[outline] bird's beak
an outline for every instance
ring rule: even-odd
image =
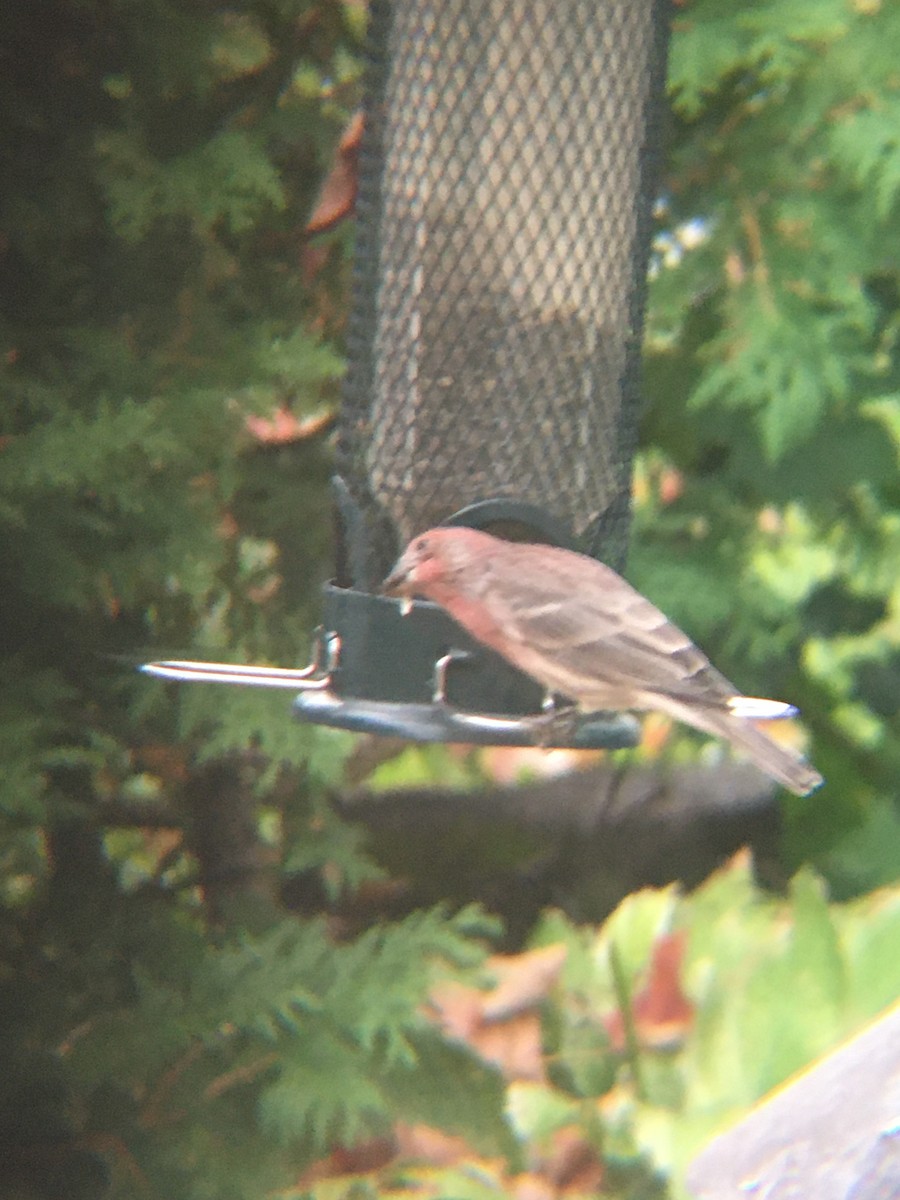
[[[407,616],[413,609],[413,597],[415,589],[411,586],[410,569],[406,567],[401,559],[383,583],[381,590],[383,594],[400,598],[401,602],[400,606],[402,615]]]
[[[381,592],[386,595],[393,596],[403,596],[409,594],[409,571],[401,558],[381,586]]]
[[[393,571],[384,581],[381,587],[381,593],[390,596],[395,596],[403,594],[403,587],[406,580],[406,573],[399,571]]]

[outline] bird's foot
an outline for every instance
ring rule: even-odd
[[[572,743],[580,722],[580,715],[576,706],[571,704],[560,704],[554,697],[550,696],[545,700],[542,714],[531,719],[536,745],[547,747],[557,744],[567,745]]]

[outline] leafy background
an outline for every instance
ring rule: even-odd
[[[341,377],[351,224],[328,222],[312,237],[305,228],[359,98],[364,11],[355,3],[267,0],[227,7],[35,0],[8,13],[1,36],[0,367],[0,593],[4,628],[0,709],[0,1122],[2,1193],[17,1198],[452,1195],[680,1196],[686,1158],[764,1092],[900,994],[900,822],[897,805],[900,675],[898,315],[900,311],[900,8],[873,0],[800,0],[753,4],[695,0],[675,6],[669,77],[672,117],[653,262],[630,576],[752,693],[790,696],[800,705],[827,788],[812,800],[783,799],[775,890],[764,890],[741,856],[686,896],[672,886],[633,894],[606,920],[547,909],[503,956],[499,918],[470,903],[396,909],[403,882],[341,799],[361,786],[481,784],[500,769],[491,759],[373,746],[291,722],[284,698],[148,684],[130,666],[168,652],[241,661],[302,662],[330,561],[329,434]],[[641,750],[617,765],[627,774],[694,762],[725,785],[721,751],[651,721]],[[508,825],[484,850],[498,871],[527,853]]]

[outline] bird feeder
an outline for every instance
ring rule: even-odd
[[[502,536],[572,547],[621,567],[627,545],[631,462],[636,436],[639,360],[668,32],[665,0],[395,0],[373,0],[370,17],[369,64],[360,168],[355,283],[335,485],[339,525],[335,581],[326,586],[313,664],[301,671],[203,664],[151,664],[157,675],[293,688],[296,715],[304,720],[425,740],[591,746],[633,744],[635,725],[619,715],[547,725],[541,688],[470,639],[435,605],[417,601],[405,616],[398,601],[379,595],[379,586],[405,542],[431,525],[464,523]]]

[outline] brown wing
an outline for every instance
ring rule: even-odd
[[[752,723],[733,714],[727,701],[740,694],[683,632],[608,567],[564,552],[521,546],[498,550],[492,558],[477,598],[490,609],[493,629],[503,633],[490,644],[546,685],[589,707],[657,707],[705,732],[728,739],[769,775],[801,796],[822,784],[822,777],[797,751],[774,741]]]
[[[586,696],[599,684],[720,707],[723,701],[739,693],[680,629],[611,569],[591,559],[545,548],[517,546],[513,555],[499,554],[491,564],[487,599],[493,618],[501,624],[512,642],[552,659],[559,671],[578,683],[576,696]]]

